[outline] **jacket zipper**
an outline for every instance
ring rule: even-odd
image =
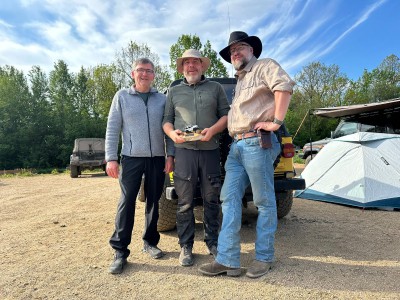
[[[149,144],[151,157],[153,157],[152,152],[151,138],[150,129],[149,121],[148,106],[150,99],[151,94],[150,93],[147,101],[146,110],[147,122],[148,130]]]

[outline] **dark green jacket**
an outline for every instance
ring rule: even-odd
[[[183,131],[186,126],[191,125],[198,125],[200,129],[208,128],[215,124],[220,118],[228,114],[229,108],[226,95],[222,85],[216,82],[208,80],[203,77],[201,81],[193,85],[189,85],[185,79],[178,85],[171,88],[168,93],[167,100],[164,113],[163,124],[168,122],[174,125],[174,129],[179,129]],[[210,141],[206,142],[197,141],[193,142],[188,142],[181,144],[175,144],[175,147],[182,148],[200,150],[212,150],[219,147],[219,134],[216,134]]]

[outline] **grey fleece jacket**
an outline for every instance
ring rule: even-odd
[[[162,122],[166,98],[164,94],[158,93],[155,88],[151,88],[149,98],[146,106],[143,100],[137,93],[133,87],[122,89],[117,92],[114,97],[109,112],[107,125],[105,150],[106,154],[106,161],[118,160],[118,146],[120,133],[122,136],[122,144],[121,155],[136,157],[146,157],[165,156],[165,147],[167,151],[167,155],[174,155],[174,146],[172,140],[166,137],[162,128]]]

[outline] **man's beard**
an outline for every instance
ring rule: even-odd
[[[250,60],[246,57],[241,58],[243,59],[237,60],[233,62],[232,63],[233,66],[236,71],[240,71],[240,70],[244,69]]]
[[[189,75],[187,74],[185,75],[186,81],[190,84],[194,84],[200,81],[201,79],[201,74],[193,74]]]

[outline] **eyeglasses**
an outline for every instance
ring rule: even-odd
[[[243,50],[247,47],[250,47],[250,45],[242,43],[243,44],[241,44],[238,46],[234,48],[232,48],[229,50],[229,54],[232,56],[233,55],[237,52],[241,52]]]
[[[141,74],[145,73],[149,75],[154,74],[154,70],[150,69],[144,69],[141,68],[134,70],[139,73],[143,73]]]

